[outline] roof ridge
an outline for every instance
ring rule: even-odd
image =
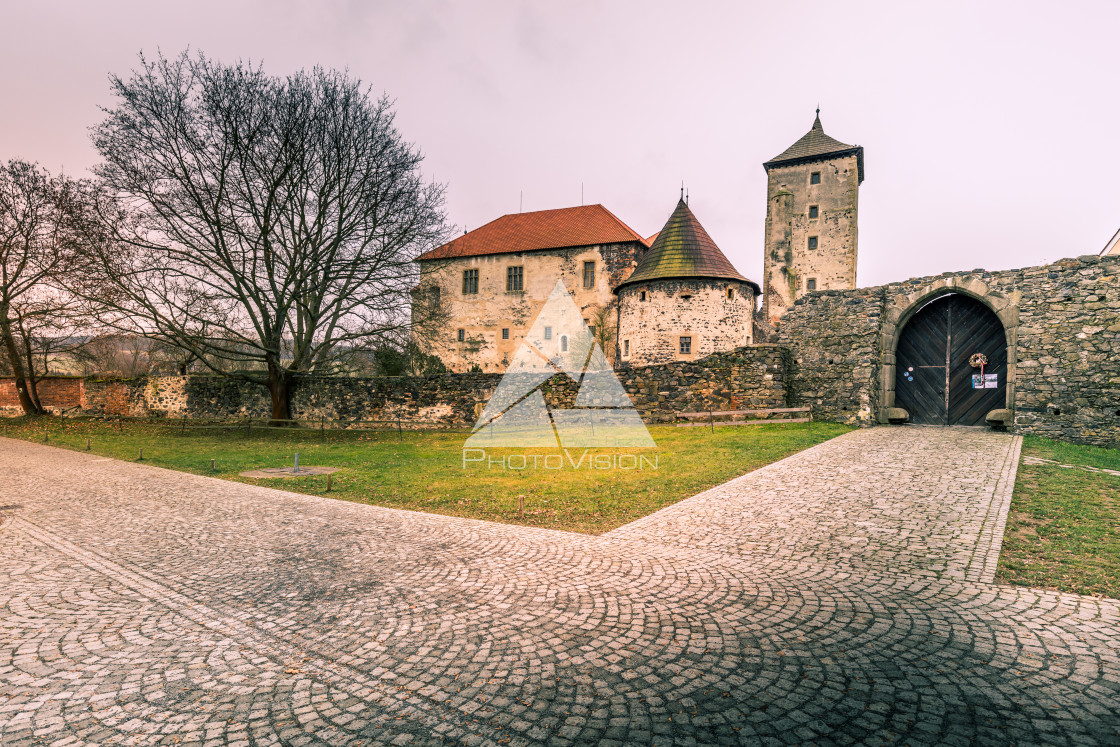
[[[600,203],[516,213],[507,213],[419,255],[417,260],[426,260],[514,253],[558,249],[636,241],[647,247],[644,238]]]

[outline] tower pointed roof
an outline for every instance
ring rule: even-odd
[[[773,167],[791,165],[849,155],[857,156],[859,183],[864,180],[863,146],[845,144],[828,135],[823,131],[818,108],[814,122],[810,130],[786,150],[763,164],[764,168],[768,171]]]
[[[737,280],[751,284],[757,294],[759,290],[757,285],[739,273],[714,242],[682,198],[665,224],[639,262],[633,273],[614,290],[633,283],[653,280],[679,278],[708,278]]]

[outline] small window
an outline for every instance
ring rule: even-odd
[[[595,261],[588,261],[583,263],[583,287],[589,289],[595,286]]]
[[[552,340],[552,327],[547,325],[544,329],[544,340]]]
[[[507,292],[519,292],[523,291],[523,267],[519,266],[511,266],[507,268]]]
[[[641,291],[640,296],[640,301],[644,302],[645,300],[646,302],[646,293],[645,291]]]
[[[814,185],[820,184],[821,180],[821,172],[811,172],[810,183]]]
[[[808,248],[813,250],[818,248],[818,236],[810,236],[808,239]]]
[[[680,354],[685,355],[691,354],[691,336],[682,336],[679,341],[680,349]]]
[[[428,289],[430,297],[432,303],[439,303],[441,295],[441,290],[439,286],[433,286]]]
[[[815,291],[817,288],[817,282],[815,278],[809,278],[807,281],[806,287],[808,291]]]
[[[729,287],[728,289],[727,287],[727,298],[729,299],[733,299],[734,295],[734,293],[733,289]]]
[[[811,205],[809,208],[809,212],[808,217],[811,219],[817,219],[819,216],[819,207],[816,205]]]
[[[469,269],[463,271],[462,290],[463,294],[478,294],[478,289],[479,269]]]
[[[510,332],[509,328],[502,328],[502,340],[506,340],[510,339]]]
[[[463,329],[459,329],[457,333],[457,338],[459,342],[464,342],[465,340],[465,330]]]
[[[596,331],[596,326],[592,325],[588,325],[588,330],[593,339],[594,338]]]
[[[623,357],[629,357],[630,353],[630,342],[628,339],[623,341]]]
[[[560,339],[560,348],[561,352],[568,352],[568,338],[566,335],[562,335]]]
[[[687,301],[691,300],[692,296],[689,294],[684,294],[680,297],[683,301]]]

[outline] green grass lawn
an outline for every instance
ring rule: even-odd
[[[848,426],[824,423],[704,428],[650,427],[656,449],[621,450],[644,456],[640,469],[588,469],[592,456],[615,453],[611,450],[589,450],[581,468],[547,469],[541,459],[522,470],[498,469],[497,460],[511,450],[489,450],[496,464],[462,462],[465,433],[374,432],[298,430],[255,430],[248,436],[243,429],[178,431],[172,426],[129,423],[122,430],[103,422],[45,418],[11,420],[6,424],[6,435],[83,451],[88,437],[94,453],[134,461],[142,447],[144,463],[298,492],[398,508],[595,534],[617,527],[684,498],[851,430]],[[237,474],[250,469],[290,466],[295,452],[299,452],[301,465],[338,466],[328,495],[326,476],[253,480]],[[579,464],[584,449],[570,449],[571,459]],[[552,450],[534,449],[523,453],[542,455]],[[524,513],[518,511],[518,496],[524,496]],[[210,460],[215,459],[215,471],[210,473]]]
[[[1050,465],[1020,464],[998,568],[998,580],[1010,583],[1120,598],[1120,476],[1089,472]],[[1053,460],[1061,464],[1085,465],[1120,470],[1120,450],[1070,444],[1028,436],[1024,440],[1023,455]]]

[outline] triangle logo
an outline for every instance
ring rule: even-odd
[[[617,377],[599,344],[594,340],[577,306],[562,282],[558,281],[518,349],[505,374],[480,415],[463,448],[600,447],[652,447],[656,445]],[[542,384],[557,374],[563,374],[579,384],[574,409],[549,409],[541,390]]]

